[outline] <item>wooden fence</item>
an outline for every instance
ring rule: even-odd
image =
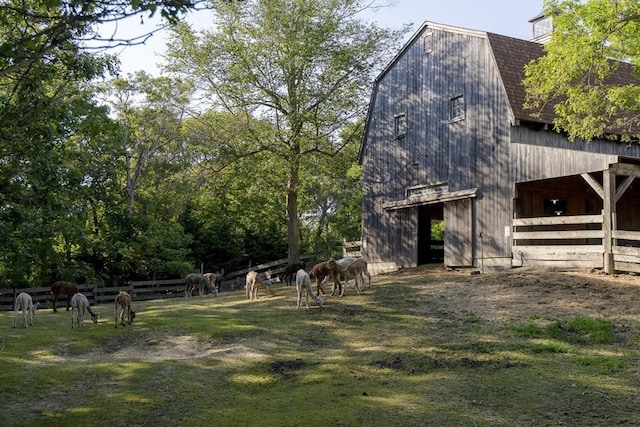
[[[513,239],[512,250],[514,267],[533,265],[568,267],[604,268],[606,237],[603,227],[603,221],[604,215],[594,215],[561,216],[530,218],[519,218],[513,220]],[[611,244],[615,270],[627,272],[640,272],[640,231],[614,230],[611,234],[612,240]]]
[[[184,297],[184,278],[147,281],[135,281],[121,287],[99,287],[89,284],[78,285],[79,291],[86,295],[92,305],[112,303],[119,291],[123,290],[129,293],[135,301],[166,298]],[[286,258],[236,271],[227,274],[221,286],[221,291],[231,291],[244,288],[245,276],[250,271],[258,271],[263,279],[269,279],[277,281],[289,262]],[[27,292],[32,296],[34,303],[38,303],[40,308],[51,308],[52,302],[51,287],[41,287],[39,288],[17,288],[0,290],[0,310],[13,310],[15,297],[21,292]],[[66,296],[62,295],[58,300],[57,305],[59,309],[66,310]],[[318,254],[301,255],[301,259],[310,262],[318,259]]]

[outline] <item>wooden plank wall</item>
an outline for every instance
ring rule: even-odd
[[[480,186],[484,196],[474,208],[476,222],[482,225],[486,256],[511,258],[510,247],[503,234],[511,219],[509,201],[514,190],[509,183],[509,140],[510,136],[509,109],[502,84],[486,38],[469,33],[443,31],[427,27],[432,41],[432,49],[428,54],[422,49],[421,38],[427,34],[418,35],[413,44],[407,47],[379,79],[375,89],[362,156],[363,168],[363,224],[364,256],[373,263],[394,261],[397,265],[416,265],[417,253],[414,241],[407,241],[407,236],[416,235],[417,208],[393,212],[385,212],[381,204],[404,199],[408,186],[448,183],[450,192]],[[464,94],[466,107],[465,119],[456,121],[449,121],[449,99]],[[394,116],[406,113],[408,126],[406,135],[401,138],[394,137]],[[456,248],[452,253],[465,253]],[[461,259],[457,264],[467,264]]]

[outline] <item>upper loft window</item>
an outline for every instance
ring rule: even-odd
[[[546,16],[532,22],[532,30],[534,39],[539,38],[548,34],[552,32],[553,29],[551,19],[551,18]]]
[[[403,114],[399,114],[395,115],[394,133],[396,138],[400,138],[405,136],[407,131],[407,122],[406,113],[401,113]]]
[[[428,54],[432,52],[433,48],[433,33],[427,32],[422,38],[422,46],[423,52],[424,54]]]
[[[449,112],[449,120],[452,121],[461,120],[465,118],[466,114],[464,95],[460,95],[454,97],[450,99]]]

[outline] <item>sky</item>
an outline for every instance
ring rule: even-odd
[[[405,24],[412,24],[408,38],[426,21],[485,31],[527,40],[531,38],[531,25],[528,21],[540,13],[543,5],[543,0],[389,0],[392,5],[381,10],[373,16],[362,18],[375,20],[379,26],[398,30]],[[166,43],[167,31],[155,33],[144,45],[119,48],[110,52],[119,56],[121,63],[121,73],[125,75],[142,70],[154,75],[159,74]],[[144,18],[144,24],[140,24],[140,17],[118,24],[117,34],[124,36],[135,36],[143,34],[158,25],[158,20]],[[211,16],[202,11],[189,14],[186,20],[197,29],[206,28]],[[115,28],[102,28],[102,35],[111,34]]]

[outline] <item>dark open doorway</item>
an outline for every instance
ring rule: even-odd
[[[443,203],[418,207],[418,237],[417,246],[418,250],[417,257],[417,261],[418,265],[434,263],[444,263],[444,233],[443,210]]]

